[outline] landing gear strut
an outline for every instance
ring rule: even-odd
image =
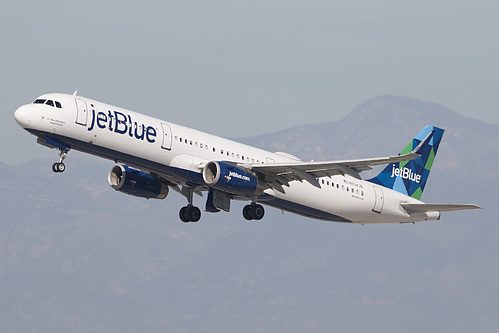
[[[60,161],[53,164],[52,167],[53,172],[59,173],[65,171],[65,165],[63,162],[69,150],[68,149],[60,148],[60,152],[59,156],[60,156],[59,160]]]
[[[252,204],[244,206],[243,211],[243,215],[246,220],[260,220],[264,217],[265,211],[262,205],[254,203],[252,203]]]
[[[188,205],[181,208],[180,213],[179,211],[179,216],[182,221],[186,223],[189,222],[197,222],[200,220],[201,216],[201,212],[199,208],[193,205],[193,195],[194,189],[183,186],[181,193],[188,199]]]

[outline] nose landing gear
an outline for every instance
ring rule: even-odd
[[[65,165],[63,162],[69,150],[64,148],[59,148],[60,152],[59,156],[60,156],[59,160],[60,161],[53,164],[52,167],[53,172],[59,173],[65,171]]]

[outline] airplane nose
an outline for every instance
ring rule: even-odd
[[[27,110],[26,111],[27,107],[26,105],[23,105],[16,110],[14,116],[16,121],[21,127],[25,128],[30,125],[30,121]]]

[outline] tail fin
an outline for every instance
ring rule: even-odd
[[[426,126],[402,151],[400,154],[405,154],[414,151],[422,156],[412,160],[404,162],[399,162],[387,165],[383,171],[375,177],[367,181],[369,181],[383,186],[420,200],[428,179],[431,168],[444,132],[444,130],[433,126]]]

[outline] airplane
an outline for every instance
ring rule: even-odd
[[[95,155],[115,162],[108,175],[108,182],[113,189],[134,196],[149,199],[165,199],[171,189],[187,198],[187,205],[180,209],[179,216],[182,222],[198,222],[201,217],[201,210],[193,204],[194,194],[201,196],[206,193],[205,211],[212,213],[223,211],[229,212],[232,200],[248,201],[242,213],[245,220],[261,220],[265,213],[264,205],[318,220],[353,223],[410,223],[440,219],[440,212],[481,208],[472,204],[425,204],[421,200],[444,130],[434,126],[425,126],[398,155],[377,158],[316,162],[305,162],[290,154],[279,152],[274,153],[240,143],[77,95],[76,90],[74,94],[51,93],[42,95],[29,104],[20,106],[15,112],[15,119],[20,126],[37,137],[37,143],[59,151],[59,161],[52,164],[52,171],[62,173],[66,168],[63,162],[71,149]],[[362,179],[360,173],[379,165],[387,165],[378,175],[370,179]]]

